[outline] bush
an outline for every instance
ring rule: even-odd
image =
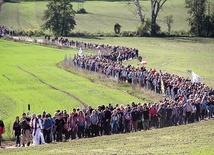
[[[137,29],[137,35],[140,36],[150,36],[150,26],[148,20],[147,21],[140,25]]]
[[[82,8],[78,10],[77,13],[78,14],[87,14],[87,11],[83,8]]]
[[[171,35],[178,36],[188,36],[186,37],[191,36],[190,32],[187,32],[183,30],[178,30],[180,31],[173,31],[172,30]]]
[[[114,25],[114,32],[117,34],[119,34],[121,30],[121,25],[117,23]]]
[[[153,26],[150,20],[148,18],[145,22],[140,25],[137,29],[137,34],[138,36],[142,36],[146,37],[151,36],[151,27]],[[156,23],[154,26],[157,33],[156,35],[159,36],[161,34],[162,36],[161,31],[161,29],[159,25]]]
[[[120,36],[125,37],[132,37],[136,36],[136,32],[132,31],[122,31],[120,35]]]
[[[19,32],[20,35],[27,36],[36,36],[37,37],[45,35],[44,34],[41,30],[35,29],[26,29],[24,30]]]

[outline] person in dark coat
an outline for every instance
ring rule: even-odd
[[[111,134],[110,133],[110,126],[111,114],[112,116],[110,109],[109,111],[109,107],[107,105],[106,108],[104,112],[103,122],[104,126],[103,125],[104,130],[104,134],[107,135]]]
[[[21,131],[21,127],[19,119],[19,117],[17,116],[15,121],[13,125],[13,131],[15,132],[16,142],[16,147],[18,147],[19,146],[20,148],[20,139]]]

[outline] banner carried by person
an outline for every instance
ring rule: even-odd
[[[165,93],[165,92],[163,80],[161,75],[161,80],[160,78],[161,82],[161,91],[163,96],[167,95]]]
[[[101,51],[99,49],[98,53],[98,57],[100,61],[102,58]]]
[[[196,83],[200,83],[200,76],[195,73],[192,71],[192,82]]]
[[[79,51],[79,55],[82,56],[84,55],[84,51],[83,53],[82,48],[80,48]]]

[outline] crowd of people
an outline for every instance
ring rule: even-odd
[[[39,115],[34,115],[28,116],[24,112],[21,119],[17,116],[13,125],[13,130],[16,137],[16,146],[30,146],[32,137],[32,144],[37,145],[55,142],[59,142],[84,138],[123,133],[127,133],[158,128],[181,125],[200,121],[214,116],[214,98],[213,96],[194,99],[193,100],[194,95],[190,95],[189,99],[178,102],[166,99],[157,103],[146,103],[142,104],[133,102],[126,105],[114,105],[110,104],[106,106],[102,105],[95,108],[89,106],[85,109],[76,108],[69,112],[65,110],[56,110],[53,116],[49,113],[44,112]]]
[[[137,84],[142,87],[145,87],[159,93],[165,94],[167,98],[157,103],[137,103],[133,102],[129,104],[125,103],[122,105],[103,105],[96,107],[89,106],[85,109],[75,109],[71,112],[57,110],[52,117],[50,113],[43,112],[41,115],[26,116],[24,112],[21,119],[17,116],[13,126],[16,138],[16,146],[29,146],[31,142],[31,137],[32,137],[34,145],[56,142],[60,142],[69,140],[113,134],[135,132],[142,130],[148,130],[152,128],[160,128],[181,125],[200,121],[201,120],[214,117],[214,90],[202,83],[193,83],[189,80],[179,76],[163,72],[160,70],[153,69],[147,70],[145,66],[136,67],[131,65],[125,66],[122,62],[131,59],[139,58],[138,49],[119,46],[102,45],[95,43],[87,43],[76,41],[69,41],[68,39],[60,38],[61,39],[55,38],[51,42],[57,42],[63,46],[67,46],[85,49],[99,50],[98,55],[90,55],[78,54],[74,56],[72,62],[75,66],[116,78],[120,81],[127,82],[131,84]],[[45,39],[50,40],[48,35]]]
[[[137,84],[141,87],[145,87],[156,92],[156,93],[160,93],[164,94],[169,97],[173,100],[180,101],[184,97],[188,98],[190,94],[193,94],[195,98],[201,97],[205,94],[214,95],[214,90],[202,83],[192,83],[191,80],[173,74],[165,73],[160,70],[153,69],[147,70],[145,66],[137,67],[130,65],[125,66],[122,62],[126,60],[132,59],[140,57],[138,54],[138,50],[134,48],[129,48],[125,47],[115,46],[112,50],[106,53],[101,54],[101,51],[96,55],[79,55],[81,54],[74,55],[73,64],[78,67],[110,76],[117,79],[120,81]]]
[[[9,30],[6,26],[0,26],[0,37],[4,37],[4,36],[9,34],[10,31]]]

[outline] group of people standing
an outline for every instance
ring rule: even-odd
[[[84,138],[98,136],[122,133],[128,133],[133,131],[146,130],[153,128],[161,128],[171,126],[175,126],[194,122],[202,120],[206,118],[212,118],[214,114],[214,93],[213,89],[201,83],[194,83],[182,77],[168,73],[164,73],[155,69],[147,70],[144,66],[140,67],[136,67],[131,65],[125,66],[121,62],[132,58],[138,58],[138,50],[134,48],[94,44],[87,44],[83,42],[76,42],[72,41],[69,45],[74,45],[77,47],[92,48],[101,50],[101,52],[96,55],[84,56],[86,55],[75,55],[72,61],[73,64],[79,67],[94,71],[114,77],[121,81],[139,84],[157,92],[166,94],[169,98],[159,102],[160,103],[133,103],[125,105],[117,105],[113,107],[110,103],[108,106],[103,105],[93,109],[90,105],[87,109],[74,109],[70,112],[57,110],[53,117],[48,113],[44,112],[40,115],[27,116],[23,113],[22,118],[16,117],[13,127],[16,138],[16,146],[29,146],[31,143],[31,137],[32,137],[34,145],[44,144],[46,143],[66,141],[70,139]],[[4,130],[4,124],[0,120],[0,140]]]
[[[9,34],[10,31],[9,30],[6,26],[0,26],[0,38],[4,36]]]
[[[131,102],[133,103],[125,105],[118,105],[113,106],[110,104],[106,106],[105,105],[99,106],[93,109],[90,105],[87,109],[74,109],[70,112],[57,110],[53,117],[48,113],[44,112],[40,115],[33,115],[28,117],[24,112],[20,121],[18,116],[14,123],[13,128],[16,138],[16,146],[29,146],[31,143],[31,136],[32,138],[32,144],[37,145],[55,142],[59,142],[83,138],[93,137],[105,135],[134,132],[158,128],[181,125],[200,121],[207,118],[212,118],[214,115],[214,111],[210,110],[209,105],[214,106],[214,98],[213,96],[208,100],[203,101],[200,99],[196,100],[189,99],[186,101],[177,103],[176,101],[168,100],[160,101],[160,103],[143,103],[145,104]]]
[[[31,142],[31,136],[33,139],[33,145],[37,145],[41,144],[50,143],[50,137],[51,129],[53,125],[53,122],[48,118],[50,117],[49,115],[45,115],[43,116],[34,114],[31,116],[30,117],[25,114],[27,113],[23,113],[21,119],[17,116],[13,125],[13,129],[16,139],[16,147],[23,146],[21,147],[30,146]]]

